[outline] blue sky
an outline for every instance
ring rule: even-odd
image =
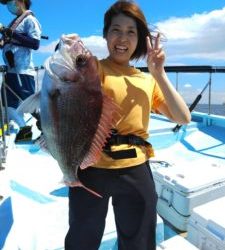
[[[225,66],[225,0],[190,0],[186,1],[176,0],[136,0],[136,2],[142,9],[150,26],[156,26],[165,36],[167,41],[162,44],[167,54],[166,65],[202,65]],[[36,66],[42,65],[47,57],[51,55],[58,40],[61,34],[75,33],[79,34],[87,46],[94,54],[100,58],[107,56],[107,50],[102,35],[103,19],[104,13],[114,1],[108,0],[97,1],[89,0],[69,0],[65,1],[51,0],[33,0],[31,8],[42,25],[43,35],[49,36],[49,40],[42,40],[40,49],[34,53],[34,61]],[[189,74],[180,76],[179,89],[187,102],[191,102],[192,97],[198,94],[204,86],[208,79],[208,75],[200,78],[197,74]],[[225,74],[217,76],[213,76],[214,87],[213,92],[213,103],[220,103],[225,100]],[[13,17],[7,10],[4,5],[0,5],[0,23],[7,25]],[[175,75],[170,75],[171,80],[175,81]],[[137,65],[145,66],[145,62],[143,61]],[[207,93],[202,100],[207,101]],[[3,64],[1,57],[0,64]]]

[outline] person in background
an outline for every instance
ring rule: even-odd
[[[102,60],[97,60],[99,74],[102,84],[102,91],[110,96],[120,108],[120,118],[113,129],[113,133],[101,155],[100,159],[95,165],[82,170],[78,169],[78,176],[82,184],[102,195],[102,199],[79,187],[69,187],[69,229],[65,238],[65,250],[95,250],[99,249],[104,231],[109,199],[111,197],[114,211],[118,240],[118,250],[156,250],[156,221],[157,215],[156,211],[157,195],[148,159],[154,154],[151,145],[146,141],[148,135],[149,116],[152,110],[165,116],[179,124],[185,124],[190,122],[190,113],[186,104],[170,82],[164,69],[165,55],[164,51],[160,44],[160,34],[154,39],[149,30],[144,14],[133,1],[117,1],[105,12],[103,34],[106,40],[109,54],[107,58]],[[131,60],[137,60],[143,57],[147,57],[147,64],[150,74],[144,73],[129,64]]]
[[[15,17],[7,28],[1,25],[0,30],[2,37],[0,41],[0,46],[2,49],[3,59],[7,67],[7,71],[5,79],[6,81],[6,94],[8,109],[9,120],[14,120],[20,128],[16,136],[15,142],[28,141],[32,139],[32,127],[26,125],[23,115],[17,112],[16,110],[20,103],[35,92],[35,71],[32,56],[32,50],[37,50],[39,47],[41,36],[41,26],[38,20],[30,10],[31,2],[30,0],[0,0],[0,3],[5,4],[9,12],[15,16]],[[39,114],[32,114],[39,121]]]

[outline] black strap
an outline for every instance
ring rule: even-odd
[[[103,149],[104,153],[105,153],[112,158],[116,160],[120,159],[135,158],[137,157],[137,154],[135,149],[122,150],[114,151]]]
[[[103,152],[107,154],[109,156],[114,159],[118,159],[135,158],[137,157],[137,154],[135,149],[121,150],[115,151],[111,151],[111,146],[116,145],[126,144],[130,145],[147,146],[151,146],[151,144],[140,137],[132,134],[124,135],[118,134],[116,130],[114,129],[113,128],[112,133],[110,139],[109,137],[106,144],[104,148],[103,147]]]
[[[14,68],[15,66],[14,54],[13,53],[11,50],[9,50],[5,52],[5,57],[7,60],[8,64],[10,68]]]

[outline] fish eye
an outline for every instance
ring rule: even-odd
[[[78,57],[77,55],[76,62],[76,66],[81,67],[85,66],[87,62],[87,57],[83,55],[79,55]]]

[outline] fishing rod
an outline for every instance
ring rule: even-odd
[[[41,39],[49,40],[48,39],[50,38],[48,36],[42,35],[41,34]]]
[[[193,110],[197,105],[201,99],[203,94],[207,88],[211,83],[211,72],[210,75],[209,79],[207,83],[204,87],[200,94],[198,95],[190,106],[189,109],[190,112],[194,111]],[[171,130],[174,132],[178,132],[182,126],[183,125],[178,124]]]

